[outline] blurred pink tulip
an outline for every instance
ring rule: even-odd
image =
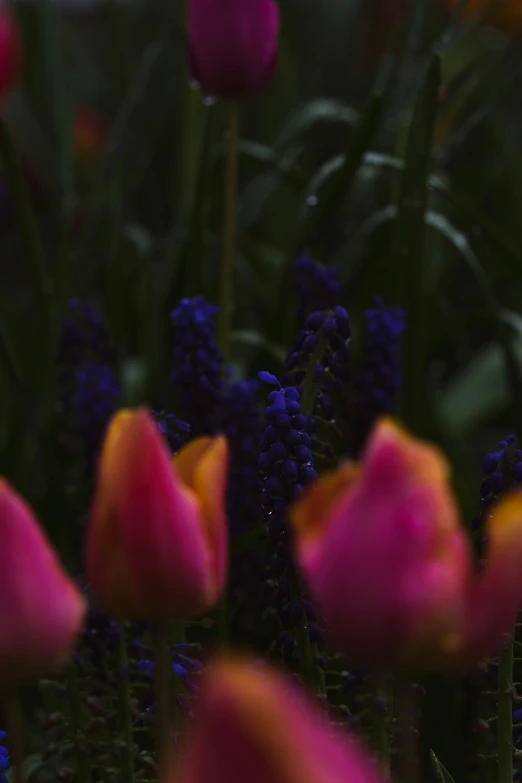
[[[226,662],[217,664],[204,675],[200,704],[189,746],[181,760],[160,779],[162,783],[383,783],[384,779],[379,773],[376,764],[350,736],[333,729],[315,706],[307,702],[294,686],[281,675],[252,663]]]
[[[18,25],[13,15],[8,9],[4,3],[0,1],[0,101],[4,99],[14,86],[18,80],[20,75],[22,62],[22,43]]]
[[[228,464],[228,446],[224,437],[196,439],[183,448],[171,462],[167,448],[156,425],[145,409],[119,411],[115,416],[108,429],[100,460],[95,497],[91,513],[86,545],[86,568],[93,595],[105,611],[115,617],[139,620],[161,620],[173,616],[190,617],[202,614],[214,606],[219,599],[225,583],[227,554],[224,498]]]
[[[0,479],[0,535],[2,542],[3,563],[0,572],[0,591],[2,598],[0,617],[0,685],[9,686],[32,681],[52,674],[67,662],[83,625],[85,605],[82,595],[63,570],[54,551],[41,530],[30,508],[5,480]]]
[[[274,0],[189,0],[188,12],[189,64],[192,76],[206,93],[216,97],[233,99],[247,97],[265,87],[276,71],[278,60],[278,41],[279,19],[278,9]]]
[[[411,437],[385,418],[376,425],[359,467],[348,463],[319,480],[291,510],[291,522],[295,529],[297,557],[314,601],[335,645],[354,663],[377,668],[404,664],[436,668],[474,666],[501,647],[504,634],[512,630],[522,598],[522,492],[508,498],[492,512],[487,533],[489,545],[486,563],[482,572],[476,572],[468,539],[459,522],[457,506],[449,484],[447,462],[436,448]]]

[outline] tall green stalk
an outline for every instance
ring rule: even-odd
[[[500,654],[498,672],[498,698],[497,707],[498,711],[497,734],[498,764],[498,783],[513,783],[513,728],[512,717],[513,703],[509,693],[513,683],[514,640],[512,635],[507,646]]]
[[[125,628],[122,622],[120,626],[120,631],[118,647],[118,666],[119,670],[118,689],[118,708],[120,729],[122,733],[124,743],[121,754],[121,764],[122,778],[125,783],[131,783],[134,776],[134,749],[131,704],[131,694],[128,676],[128,666],[127,643]]]
[[[236,210],[238,179],[239,108],[237,103],[233,102],[229,104],[227,150],[224,185],[223,256],[222,261],[220,291],[220,306],[218,330],[220,348],[226,365],[230,359],[230,343],[232,316],[233,292],[233,279],[235,255],[235,238]]]
[[[73,661],[68,668],[67,673],[67,691],[69,706],[69,712],[73,737],[73,743],[76,753],[78,783],[90,783],[91,775],[89,757],[84,747],[82,746],[81,737],[84,733],[84,724],[82,707],[78,683],[78,678],[76,665]]]

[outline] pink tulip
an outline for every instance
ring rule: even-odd
[[[277,67],[279,18],[277,6],[273,0],[189,0],[188,13],[189,63],[192,76],[207,94],[222,98],[244,98],[264,88],[272,77]]]
[[[22,57],[22,51],[21,38],[18,27],[14,17],[8,10],[4,3],[0,1],[0,100],[4,99],[11,90],[20,76]]]
[[[0,616],[0,685],[11,686],[49,676],[67,662],[83,625],[85,605],[82,595],[63,570],[55,553],[46,539],[30,508],[5,480],[0,479],[0,538],[2,542],[2,567],[0,571],[0,593],[2,597]]]
[[[297,557],[309,589],[333,642],[353,663],[378,668],[403,664],[430,667],[474,666],[500,647],[504,635],[512,629],[522,597],[522,492],[510,497],[493,510],[488,529],[489,552],[482,573],[475,568],[468,538],[460,525],[457,507],[448,479],[448,465],[439,450],[414,439],[385,418],[376,425],[359,466],[347,463],[318,481],[291,510],[291,522],[295,528]]]
[[[283,676],[251,663],[224,662],[217,664],[204,676],[200,703],[190,742],[180,765],[166,772],[161,783],[384,783],[376,764],[350,736],[333,729],[315,706],[308,702]]]
[[[103,609],[114,617],[139,620],[161,620],[172,616],[189,617],[203,614],[216,604],[224,587],[227,555],[224,498],[228,464],[228,447],[225,438],[200,438],[189,443],[171,462],[167,447],[157,427],[145,409],[119,411],[113,419],[108,429],[100,460],[95,497],[91,513],[86,546],[86,567],[93,595]]]

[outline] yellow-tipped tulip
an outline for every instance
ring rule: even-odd
[[[139,620],[162,620],[172,616],[191,617],[203,614],[218,602],[225,584],[227,560],[226,523],[224,506],[228,461],[228,444],[224,437],[195,439],[185,447],[171,460],[167,447],[147,410],[142,408],[135,410],[123,410],[116,414],[108,429],[100,460],[96,491],[89,524],[86,547],[86,568],[93,595],[103,609],[114,617]]]

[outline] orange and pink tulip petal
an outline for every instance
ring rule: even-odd
[[[376,668],[403,665],[419,665],[427,667],[459,666],[478,662],[501,645],[503,635],[511,630],[517,607],[522,601],[522,577],[516,567],[522,555],[522,495],[509,499],[496,510],[491,526],[489,559],[482,574],[476,574],[469,541],[460,523],[457,507],[450,485],[448,465],[439,450],[407,435],[386,418],[377,424],[359,466],[345,465],[319,481],[293,508],[290,520],[295,529],[297,557],[315,603],[335,646],[355,663]]]
[[[161,783],[285,783],[383,783],[384,779],[380,774],[374,761],[351,736],[333,729],[316,706],[308,702],[289,681],[281,675],[253,663],[225,662],[216,664],[204,677],[199,707],[189,744],[182,760],[164,775]]]
[[[189,617],[202,614],[217,602],[223,589],[226,572],[226,529],[224,499],[228,462],[228,448],[225,438],[201,438],[187,445],[172,462],[166,445],[147,411],[140,409],[134,411],[122,411],[115,416],[108,430],[100,461],[96,492],[91,514],[86,547],[87,572],[93,594],[103,609],[114,616],[131,619],[156,620],[172,616]]]
[[[3,562],[0,572],[0,589],[2,596],[0,631],[0,682],[4,685],[14,685],[34,680],[52,674],[67,662],[82,628],[86,609],[85,602],[79,590],[63,570],[55,553],[45,536],[31,510],[3,478],[0,482],[0,534],[2,542]]]

